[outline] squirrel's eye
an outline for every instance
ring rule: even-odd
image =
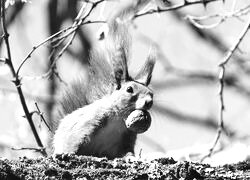
[[[129,93],[133,93],[133,89],[130,85],[129,88],[128,86],[126,91]]]

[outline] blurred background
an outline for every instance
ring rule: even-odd
[[[182,5],[184,1],[151,0],[138,14],[150,11],[152,9],[170,9],[169,11],[154,13],[136,17],[133,21],[132,33],[132,53],[129,70],[133,74],[144,62],[152,46],[156,47],[158,57],[151,85],[155,93],[154,105],[151,111],[152,119],[152,126],[146,133],[139,135],[136,146],[136,154],[143,156],[171,156],[181,160],[200,160],[208,153],[214,142],[217,132],[221,109],[219,91],[221,86],[219,79],[220,70],[219,65],[223,60],[227,51],[235,44],[250,18],[250,2],[246,0],[239,1],[235,0],[215,1],[205,4],[201,3],[185,5],[175,10],[171,7]],[[81,0],[47,0],[39,1],[35,0],[25,1],[6,1],[6,18],[13,63],[16,70],[34,47],[39,46],[31,55],[22,67],[19,74],[22,79],[22,87],[30,112],[37,112],[36,102],[49,126],[53,125],[53,114],[62,90],[85,71],[88,53],[91,48],[98,46],[98,38],[101,31],[105,26],[103,22],[81,25],[72,40],[73,34],[67,35],[67,30],[59,37],[53,38],[40,46],[48,37],[65,28],[71,27],[80,11],[81,18],[91,11],[90,15],[83,21],[106,21],[110,14],[117,10],[118,1],[104,0],[91,10],[92,3]],[[223,132],[215,149],[215,154],[211,157],[204,160],[208,163],[220,164],[240,161],[247,159],[250,152],[249,143],[250,109],[250,32],[244,38],[230,60],[226,65],[223,94],[225,107],[224,116],[224,122],[226,133]],[[20,156],[37,157],[41,154],[30,150],[12,150],[22,148],[34,148],[38,147],[24,113],[9,70],[6,64],[0,62],[0,156],[13,159]],[[33,113],[32,117],[39,135],[45,148],[51,137],[51,133],[42,121],[38,113]],[[7,57],[3,39],[1,38],[0,58]]]

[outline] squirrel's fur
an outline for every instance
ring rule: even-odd
[[[60,114],[61,118],[58,128],[55,132],[53,140],[54,154],[70,153],[74,153],[82,155],[91,155],[100,157],[105,156],[109,158],[121,157],[129,153],[134,153],[134,147],[137,133],[130,131],[126,128],[125,121],[129,114],[136,109],[149,110],[153,102],[153,92],[147,87],[150,82],[155,61],[154,56],[149,56],[144,66],[139,72],[135,78],[131,77],[128,72],[127,62],[129,58],[130,39],[125,21],[128,14],[135,11],[139,4],[134,2],[126,7],[112,18],[108,24],[109,31],[107,36],[104,37],[105,47],[104,51],[94,50],[90,53],[89,64],[89,79],[87,83],[79,81],[74,83],[69,90],[65,92],[61,104]]]

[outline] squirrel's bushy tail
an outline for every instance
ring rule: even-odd
[[[121,72],[120,74],[127,77],[121,77],[124,78],[129,79],[128,71],[127,62],[129,58],[130,50],[130,44],[131,38],[128,32],[128,27],[134,15],[144,6],[148,3],[148,0],[130,0],[125,4],[113,15],[109,19],[107,25],[108,32],[103,33],[104,37],[102,40],[104,45],[102,49],[92,49],[89,56],[89,67],[88,80],[89,81],[85,82],[80,78],[71,84],[69,88],[65,90],[59,104],[58,113],[59,116],[55,119],[60,119],[69,114],[77,109],[89,104],[96,100],[101,98],[106,95],[111,94],[117,87],[117,79],[114,71]],[[153,61],[148,61],[145,66],[145,68],[150,68],[150,62],[154,65]],[[141,73],[138,74],[143,74],[144,69]],[[140,79],[140,76],[135,78]],[[119,70],[117,71],[117,67]]]

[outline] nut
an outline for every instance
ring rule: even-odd
[[[144,110],[134,110],[128,117],[125,122],[127,128],[132,131],[139,134],[139,133],[143,133],[143,132],[147,131],[151,124],[151,117],[149,112]]]

